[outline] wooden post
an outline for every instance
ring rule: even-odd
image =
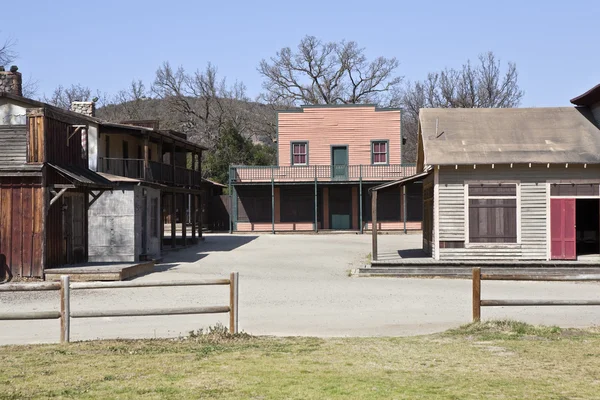
[[[182,193],[181,196],[182,197],[181,202],[181,210],[180,214],[182,229],[182,235],[183,247],[187,246],[187,228],[186,230],[188,212],[189,198],[187,193]]]
[[[165,204],[165,196],[163,192],[161,190],[160,194],[159,199],[160,197],[159,211],[160,219],[159,223],[160,229],[160,248],[161,254],[163,250],[164,240],[165,216],[163,212]]]
[[[274,183],[274,176],[273,167],[271,167],[271,192],[272,218],[272,234],[275,234],[275,204]]]
[[[472,287],[473,295],[472,293],[473,322],[477,322],[480,321],[481,315],[481,269],[478,267],[472,269]]]
[[[144,150],[143,157],[144,155],[143,168],[143,175],[142,175],[144,180],[147,180],[148,175],[149,163],[149,134],[147,134],[144,138]]]
[[[407,202],[406,185],[402,185],[402,199],[403,199],[402,203],[403,209],[402,208],[403,222],[403,226],[404,234],[407,234]]]
[[[175,143],[174,140],[171,144],[171,151],[170,156],[171,160],[171,183],[174,184],[175,182]]]
[[[362,165],[360,165],[359,168],[359,220],[360,234],[363,234],[363,195],[362,191],[363,187],[362,182]]]
[[[371,220],[372,224],[372,261],[377,261],[378,257],[377,228],[377,197],[378,191],[375,190],[371,192],[372,198],[372,216]]]
[[[67,275],[61,275],[60,300],[60,324],[61,322],[60,341],[61,343],[70,342],[70,277]]]
[[[176,197],[177,197],[175,192],[172,192],[171,195],[171,247],[174,248],[176,247]]]
[[[202,203],[203,199],[202,195],[194,195],[195,200],[196,198],[196,203],[198,206],[199,213],[198,218],[198,238],[202,239],[203,236],[202,231],[203,220],[202,217]]]
[[[317,171],[317,167],[315,164],[314,169],[314,231],[318,233],[318,186]]]
[[[191,213],[191,231],[192,243],[196,243],[196,209],[197,199],[195,194],[191,194],[190,215]]]
[[[231,334],[238,334],[238,300],[239,288],[238,284],[239,274],[238,272],[232,272],[230,275],[230,328],[229,330]]]

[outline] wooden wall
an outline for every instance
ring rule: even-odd
[[[349,165],[371,165],[371,140],[389,140],[389,164],[401,164],[401,140],[400,123],[401,115],[399,110],[376,110],[374,106],[356,106],[354,107],[338,107],[304,108],[302,112],[279,112],[278,117],[278,126],[279,166],[289,166],[291,162],[291,141],[305,141],[309,142],[308,155],[308,165],[331,165],[331,145],[348,145],[348,158]]]
[[[43,212],[44,196],[40,178],[12,178],[2,177],[0,181],[0,262],[5,262],[14,276],[30,277],[35,276],[42,276],[43,272]]]

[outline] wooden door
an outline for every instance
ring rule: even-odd
[[[69,194],[64,196],[64,219],[65,259],[68,264],[81,263],[85,261],[85,209],[84,195],[81,193]]]
[[[329,187],[329,192],[328,196],[330,217],[330,227],[334,230],[344,230],[351,229],[352,211],[352,194],[351,187],[346,185],[338,185]]]
[[[551,258],[558,260],[576,260],[576,228],[575,224],[576,210],[576,199],[552,198],[550,207],[551,239]]]
[[[333,146],[331,152],[332,150],[332,180],[348,180],[348,146]]]

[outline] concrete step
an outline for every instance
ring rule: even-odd
[[[415,266],[413,267],[364,267],[353,270],[353,275],[360,277],[380,276],[381,277],[436,277],[459,278],[465,278],[470,279],[472,276],[472,267],[449,266],[439,267]],[[593,267],[514,267],[510,268],[498,267],[481,267],[482,273],[495,274],[554,275],[570,275],[593,274],[600,274],[600,267],[597,266]]]
[[[50,281],[58,281],[62,275],[69,275],[71,281],[119,281],[133,278],[142,275],[153,272],[155,265],[155,261],[148,261],[137,263],[128,263],[98,264],[99,263],[77,265],[58,268],[47,269],[45,272],[45,280]]]

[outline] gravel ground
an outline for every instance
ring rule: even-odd
[[[419,335],[440,331],[469,322],[471,310],[471,284],[470,280],[374,278],[348,277],[350,270],[366,263],[370,248],[370,235],[333,234],[324,235],[207,235],[205,241],[192,248],[168,253],[156,272],[136,279],[143,281],[162,281],[225,277],[232,271],[240,272],[240,329],[256,335],[373,336]],[[226,305],[228,301],[228,286],[218,287],[200,287],[115,289],[72,291],[72,310],[91,309],[134,309],[196,305]],[[220,322],[227,325],[228,315],[184,316],[72,319],[71,340],[85,340],[105,338],[173,337]],[[526,282],[483,282],[482,298],[597,299],[599,295],[599,284]],[[568,327],[583,327],[600,323],[600,307],[501,307],[482,309],[483,318],[510,318],[537,324],[553,324]],[[59,337],[58,320],[46,321],[0,321],[0,344],[55,342]],[[0,293],[0,312],[19,310],[53,310],[59,307],[58,292]],[[421,235],[382,235],[379,240],[382,251],[419,248]]]

